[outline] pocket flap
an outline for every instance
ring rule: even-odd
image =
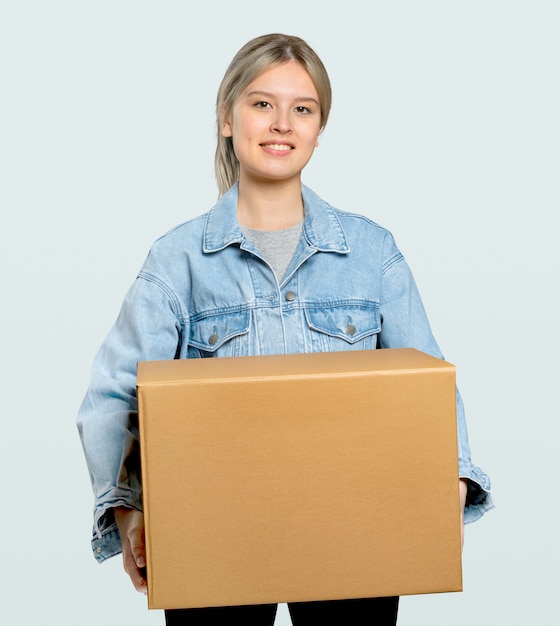
[[[249,329],[250,321],[250,311],[245,310],[243,311],[237,311],[216,315],[210,315],[191,322],[190,331],[190,345],[205,351],[214,352],[226,342],[237,336],[247,333]]]
[[[309,327],[330,336],[341,338],[352,344],[357,342],[368,336],[379,333],[381,329],[379,310],[377,304],[363,305],[351,305],[346,304],[306,309],[305,314]]]

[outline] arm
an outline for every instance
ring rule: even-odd
[[[138,361],[175,358],[180,340],[182,328],[178,307],[169,294],[159,283],[138,278],[134,283],[126,296],[118,318],[101,347],[94,361],[91,382],[78,415],[78,427],[92,483],[95,499],[93,548],[95,557],[101,561],[121,551],[121,540],[115,510],[120,507],[142,511],[142,503],[136,389],[136,369]]]
[[[412,274],[406,262],[396,247],[391,236],[387,234],[385,245],[380,310],[382,318],[382,328],[379,338],[380,347],[385,348],[412,347],[438,358],[444,358],[432,333],[427,316]],[[461,493],[466,502],[462,508],[465,523],[475,521],[494,506],[490,496],[490,480],[482,470],[472,463],[464,408],[460,393],[456,390],[456,407],[458,446],[458,469],[461,480]]]

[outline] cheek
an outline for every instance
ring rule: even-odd
[[[306,144],[309,150],[314,150],[319,144],[319,138],[318,134],[314,133],[310,133],[306,139]]]
[[[298,133],[300,137],[304,142],[310,146],[317,146],[319,141],[320,129],[313,124],[311,127],[308,125],[304,125],[298,129]]]
[[[240,147],[251,143],[256,135],[255,129],[253,125],[246,123],[239,123],[233,127],[234,129],[232,134],[232,138],[236,144]]]
[[[238,161],[245,161],[245,157],[248,157],[251,149],[254,144],[251,134],[244,134],[234,133],[232,137],[233,150]]]
[[[232,137],[233,144],[235,149],[244,150],[250,147],[253,142],[252,134],[234,134]]]

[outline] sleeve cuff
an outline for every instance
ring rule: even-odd
[[[466,504],[464,514],[464,524],[471,523],[478,520],[495,506],[491,496],[491,483],[489,478],[480,468],[471,465],[469,468],[460,468],[460,478],[467,480],[468,487]]]
[[[141,495],[131,491],[117,491],[110,500],[107,498],[105,503],[99,507],[94,517],[93,537],[91,543],[94,556],[98,562],[102,562],[107,559],[122,552],[121,541],[117,525],[114,516],[113,509],[117,507],[125,507],[142,511]]]
[[[114,523],[102,532],[101,536],[95,535],[94,536],[91,542],[94,558],[100,563],[113,556],[114,556],[122,552],[120,537],[116,523]]]

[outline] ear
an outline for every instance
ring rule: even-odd
[[[222,123],[221,128],[221,135],[224,137],[232,137],[232,130],[230,121],[226,121]]]

